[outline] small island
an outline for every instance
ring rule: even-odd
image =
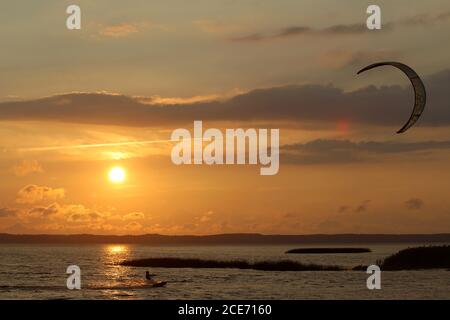
[[[335,254],[356,253],[367,253],[371,252],[371,250],[367,248],[300,248],[296,249],[292,249],[285,252],[287,254]]]

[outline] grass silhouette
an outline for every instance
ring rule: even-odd
[[[366,253],[371,252],[371,250],[367,248],[301,248],[297,249],[292,249],[285,252],[288,254],[332,254],[351,253]]]
[[[312,264],[305,264],[289,260],[273,261],[261,261],[252,263],[244,260],[232,260],[228,261],[195,259],[177,258],[147,258],[149,259],[129,260],[119,263],[123,266],[165,268],[225,268],[250,269],[264,271],[339,271],[344,269],[342,267],[330,265],[331,266]]]
[[[410,248],[402,250],[397,253],[377,262],[382,270],[400,270],[423,269],[450,268],[450,245],[444,245],[442,246],[426,246]]]
[[[359,265],[350,269],[335,265],[306,264],[299,262],[290,260],[249,262],[245,260],[218,260],[179,258],[168,257],[166,258],[152,258],[133,260],[125,260],[119,264],[123,266],[140,267],[169,268],[224,268],[247,269],[266,271],[340,271],[344,270],[363,271],[367,270],[367,266],[363,265]],[[427,246],[404,249],[382,260],[377,261],[376,264],[384,271],[423,269],[435,269],[439,268],[446,269],[450,269],[450,245],[443,245],[441,246]]]

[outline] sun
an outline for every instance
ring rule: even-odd
[[[111,168],[108,174],[109,180],[113,183],[121,183],[125,180],[126,176],[126,173],[124,169],[118,166]]]

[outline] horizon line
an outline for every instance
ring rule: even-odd
[[[223,236],[242,236],[246,235],[259,236],[326,236],[427,236],[446,235],[450,235],[450,231],[448,232],[426,233],[322,233],[300,234],[283,234],[275,233],[271,234],[259,233],[247,233],[243,232],[229,233],[205,234],[161,234],[157,233],[131,234],[102,234],[80,233],[55,234],[47,233],[14,233],[0,232],[0,236],[4,235],[13,236],[96,236],[100,237],[104,236],[131,237],[154,236],[177,237],[200,237]]]

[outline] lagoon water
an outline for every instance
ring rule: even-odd
[[[0,299],[450,299],[450,270],[429,270],[382,272],[382,290],[368,290],[366,286],[367,274],[363,271],[278,272],[231,269],[178,269],[152,268],[150,272],[156,274],[158,280],[169,281],[165,288],[150,288],[145,286],[144,276],[147,269],[121,266],[117,264],[125,259],[157,257],[166,257],[216,259],[226,260],[241,259],[252,261],[290,259],[307,263],[330,264],[348,267],[373,264],[378,260],[405,248],[424,244],[361,244],[357,246],[371,249],[372,253],[342,254],[313,254],[305,255],[285,254],[285,250],[303,247],[298,245],[268,246],[187,246],[183,247],[167,246],[121,245],[117,244],[105,245],[0,245]],[[81,268],[81,290],[68,290],[66,286],[66,267],[75,264]],[[357,247],[355,245],[341,244],[325,245],[321,243],[320,247]]]

